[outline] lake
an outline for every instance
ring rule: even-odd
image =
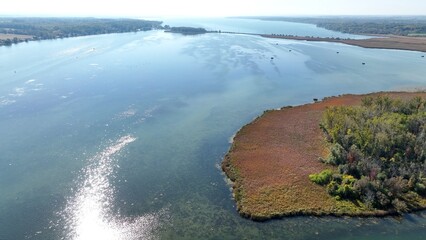
[[[219,166],[230,145],[230,139],[237,130],[267,109],[307,103],[317,98],[348,93],[362,93],[422,88],[426,86],[426,61],[419,52],[392,50],[368,49],[334,43],[297,41],[245,35],[213,34],[186,36],[158,31],[102,35],[24,43],[0,49],[0,239],[305,239],[424,239],[426,235],[426,212],[405,215],[400,218],[370,218],[294,217],[260,223],[241,218],[236,211],[230,188]],[[325,36],[343,36],[337,33],[306,24],[271,22],[255,20],[211,19],[200,21],[197,26],[226,30],[241,29],[246,32],[265,31],[278,33]],[[188,20],[169,20],[166,24],[188,23]]]

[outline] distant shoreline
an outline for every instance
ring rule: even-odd
[[[131,19],[106,19],[84,18],[29,18],[0,18],[4,22],[0,22],[0,46],[8,46],[22,42],[41,40],[66,38],[71,37],[115,33],[146,31],[156,29],[163,29],[169,32],[190,35],[209,33],[225,33],[230,34],[253,35],[268,38],[308,41],[329,42],[340,43],[367,48],[388,49],[418,51],[426,53],[426,37],[401,36],[397,35],[373,35],[377,37],[366,39],[348,39],[328,37],[300,36],[277,34],[267,34],[236,32],[222,31],[209,31],[203,28],[185,27],[171,27],[167,25],[163,27],[161,21],[151,21]]]
[[[32,17],[12,18],[0,18],[0,46],[9,46],[23,42],[42,40],[57,39],[82,36],[98,35],[103,34],[133,32],[146,31],[156,29],[162,29],[162,22],[158,21],[152,21],[136,19],[113,19],[91,18],[36,18]]]

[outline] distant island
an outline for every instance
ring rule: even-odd
[[[155,29],[162,29],[162,21],[152,21],[133,19],[109,19],[87,18],[26,18],[0,18],[0,45],[10,45],[26,41],[53,39],[100,34],[131,32],[144,31]]]
[[[207,30],[203,28],[185,27],[170,27],[167,25],[163,28],[165,28],[165,32],[178,33],[186,35],[189,35],[204,34],[209,32]]]
[[[233,183],[233,194],[237,204],[237,210],[242,216],[260,221],[279,217],[299,215],[370,216],[382,216],[426,209],[425,145],[426,141],[426,93],[391,92],[365,95],[349,95],[327,98],[322,101],[295,107],[285,107],[280,110],[270,110],[239,130],[229,151],[223,161],[222,168]]]

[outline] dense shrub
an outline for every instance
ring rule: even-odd
[[[339,199],[361,200],[367,207],[379,209],[392,209],[402,212],[408,210],[407,201],[426,195],[426,100],[419,97],[414,98],[408,101],[395,100],[385,96],[375,98],[367,97],[362,100],[362,105],[357,107],[333,107],[326,110],[321,121],[320,126],[330,144],[330,155],[322,161],[337,166],[338,172],[334,173],[329,172],[310,175],[310,179],[314,182],[326,186],[328,193]]]
[[[316,174],[313,174],[309,175],[310,180],[320,185],[325,185],[329,183],[331,181],[332,177],[333,174],[331,170],[325,170],[320,173]]]

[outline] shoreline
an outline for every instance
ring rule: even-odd
[[[225,156],[221,165],[222,169],[227,177],[232,181],[232,191],[237,207],[238,213],[243,217],[256,221],[263,221],[291,216],[382,217],[399,215],[396,211],[392,209],[386,211],[368,209],[358,203],[343,200],[338,201],[326,193],[324,188],[313,183],[309,180],[308,175],[331,167],[320,162],[318,158],[325,155],[326,146],[320,130],[318,124],[323,111],[327,106],[358,105],[363,97],[370,96],[386,95],[395,98],[410,98],[414,96],[426,97],[426,92],[383,92],[360,95],[347,94],[336,97],[330,97],[318,102],[292,107],[284,107],[279,110],[268,110],[251,122],[242,127],[236,134],[228,152]],[[409,212],[426,210],[426,198],[419,199],[418,205],[412,207]]]
[[[379,49],[401,50],[414,51],[418,51],[426,54],[426,37],[410,37],[391,35],[373,35],[377,38],[361,39],[348,39],[332,38],[312,37],[292,36],[284,35],[262,34],[258,35],[267,38],[273,38],[293,40],[303,41],[322,42],[328,42],[339,43],[366,48]]]

